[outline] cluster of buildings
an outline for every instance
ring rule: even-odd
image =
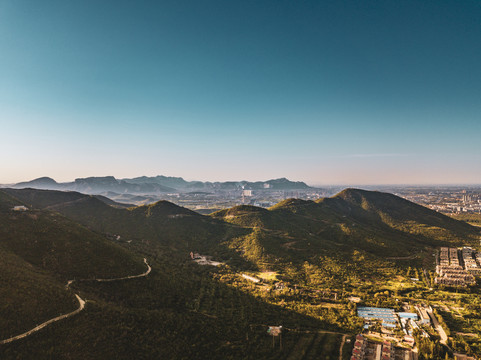
[[[364,329],[368,329],[375,323],[380,322],[383,328],[388,331],[392,331],[399,325],[405,334],[404,341],[409,344],[414,343],[414,338],[412,337],[414,329],[419,329],[419,325],[430,325],[430,317],[424,307],[417,306],[420,316],[416,313],[406,312],[400,312],[396,313],[394,309],[390,308],[362,307],[358,307],[357,312],[359,317],[363,318],[365,323],[364,325]]]
[[[362,335],[357,335],[351,357],[351,360],[413,360],[413,352],[409,349],[400,348],[393,346],[392,342],[385,341],[380,343],[369,340]]]
[[[388,308],[364,307],[358,307],[357,312],[358,316],[364,319],[365,323],[365,328],[368,329],[374,320],[374,322],[381,321],[381,325],[385,328],[394,329],[396,326],[398,320],[397,319],[394,309]]]
[[[481,274],[481,267],[478,265],[481,264],[481,253],[477,252],[473,249],[469,247],[463,247],[462,252],[462,256],[464,263],[464,264],[466,271],[467,271],[475,276],[480,276]]]
[[[425,307],[424,306],[416,305],[415,307],[418,312],[420,316],[418,323],[422,325],[427,325],[431,323],[430,317]],[[429,307],[429,310],[432,311],[432,309],[433,308]]]
[[[473,285],[476,283],[474,275],[481,275],[481,269],[474,258],[474,249],[463,247],[462,254],[463,263],[460,262],[458,248],[441,247],[439,255],[439,261],[436,267],[437,276],[435,279],[435,283],[450,286],[462,286]]]
[[[420,187],[418,188],[395,188],[390,190],[397,195],[405,198],[408,200],[430,208],[436,211],[448,214],[465,213],[481,213],[481,188],[478,187],[466,189],[458,187]]]

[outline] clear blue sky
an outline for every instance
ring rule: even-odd
[[[0,184],[48,176],[64,182],[78,177],[112,175],[120,177],[161,174],[203,180],[264,180],[282,176],[315,184],[468,183],[481,183],[481,1],[265,1],[253,0],[231,1],[132,1],[0,0]]]

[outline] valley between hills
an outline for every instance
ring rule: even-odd
[[[23,338],[0,345],[1,359],[133,359],[352,359],[360,332],[372,344],[390,337],[393,345],[419,359],[449,359],[460,353],[474,356],[481,354],[481,306],[479,280],[469,286],[451,287],[436,283],[436,259],[441,247],[479,249],[481,232],[478,228],[387,193],[347,189],[332,197],[313,200],[287,199],[267,209],[249,205],[236,206],[204,215],[166,201],[131,208],[102,197],[70,191],[0,188],[0,293],[3,300],[0,306],[0,340],[12,338],[58,316],[75,312],[81,299],[86,301],[82,311],[47,326]],[[412,332],[413,344],[405,343],[400,325],[386,333],[376,321],[367,331],[358,311],[363,307],[389,308],[399,312],[414,312],[429,305],[448,339],[443,339],[436,326],[423,325]],[[281,336],[270,336],[266,330],[282,325]],[[195,262],[201,258],[207,265]]]

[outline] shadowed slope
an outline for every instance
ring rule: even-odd
[[[0,246],[22,258],[29,263],[41,269],[47,270],[60,276],[64,279],[70,279],[75,277],[86,278],[94,276],[115,277],[143,271],[142,260],[132,255],[126,250],[103,237],[72,221],[54,212],[42,210],[33,210],[17,212],[6,209],[0,213]],[[3,198],[7,197],[7,203],[12,201],[10,196],[0,195]],[[0,203],[5,204],[1,199]]]

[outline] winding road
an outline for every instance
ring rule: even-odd
[[[75,295],[79,303],[79,307],[75,310],[69,313],[62,315],[58,316],[47,321],[26,332],[21,334],[4,340],[0,340],[0,344],[6,344],[26,337],[42,329],[48,325],[55,322],[62,320],[77,314],[81,312],[85,307],[86,301],[81,298],[77,293]],[[146,258],[144,258],[144,262],[147,266],[147,270],[143,273],[138,275],[133,275],[125,277],[110,279],[98,279],[90,280],[86,279],[78,280],[76,281],[90,281],[105,282],[126,280],[131,279],[143,277],[147,276],[151,271],[151,267],[148,263]],[[69,287],[75,280],[69,280],[66,286],[67,290]]]
[[[110,279],[94,279],[98,282],[105,282],[116,281],[125,280],[143,277],[147,276],[151,271],[151,267],[148,263],[146,258],[144,258],[144,262],[147,266],[147,268],[146,272],[143,273],[138,275],[133,275],[125,277]]]
[[[76,281],[81,282],[89,281],[104,282],[108,282],[126,280],[143,277],[147,276],[151,271],[151,267],[148,263],[146,258],[144,258],[144,262],[147,266],[147,270],[143,273],[141,274],[128,276],[119,278],[103,279],[89,279],[69,280],[67,283],[66,287],[68,288],[72,283]]]
[[[22,334],[13,337],[0,341],[0,344],[4,344],[18,340],[24,338],[54,322],[64,319],[77,314],[84,309],[85,305],[85,300],[81,299],[79,295],[75,294],[76,297],[79,303],[79,308],[72,312],[67,314],[61,315],[57,317],[51,319]]]

